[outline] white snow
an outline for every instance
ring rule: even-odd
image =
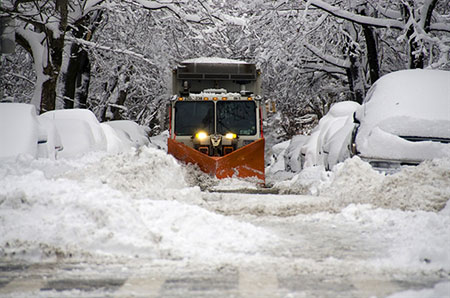
[[[50,119],[57,120],[61,119],[64,120],[83,120],[87,124],[91,131],[93,137],[94,143],[94,148],[97,150],[106,150],[106,141],[105,136],[103,130],[100,126],[98,121],[94,114],[90,111],[86,109],[66,109],[64,110],[59,110],[49,111],[42,114],[41,113],[41,117],[46,117]]]
[[[114,154],[128,151],[131,147],[138,148],[149,144],[148,134],[149,130],[129,120],[112,121],[100,124],[92,112],[84,109],[58,110],[47,112],[37,116],[34,105],[6,102],[0,104],[0,159],[9,159],[24,158],[23,154],[36,158],[46,158],[50,159],[65,158],[76,158],[93,151],[104,151]],[[164,140],[159,137],[154,140],[159,144]]]
[[[38,116],[38,120],[43,130],[45,130],[46,139],[47,141],[43,144],[38,145],[38,156],[43,158],[56,159],[59,151],[63,150],[63,147],[61,139],[54,122],[44,117]]]
[[[288,193],[297,193],[310,194],[330,198],[324,211],[299,217],[298,220],[334,225],[349,224],[367,231],[376,242],[388,244],[387,252],[382,256],[372,260],[372,265],[382,268],[416,268],[428,269],[432,268],[450,270],[450,231],[448,227],[450,223],[450,159],[439,159],[425,162],[417,167],[407,167],[394,175],[386,175],[373,170],[370,165],[362,161],[357,156],[335,167],[332,172],[325,172],[323,167],[312,167],[305,169],[290,180],[275,184],[275,187],[283,190]]]
[[[431,289],[415,290],[411,290],[400,292],[389,296],[386,298],[429,298],[448,297],[450,292],[450,282],[443,282],[436,285]]]
[[[450,156],[450,146],[444,143],[436,142],[411,142],[401,138],[399,136],[450,138],[450,72],[435,70],[405,70],[388,74],[379,79],[371,88],[362,107],[357,111],[356,116],[361,122],[356,139],[357,149],[363,157],[378,159],[394,159],[418,161],[440,157]]]
[[[288,218],[294,223],[311,223],[328,227],[354,227],[356,231],[363,231],[380,248],[370,257],[360,261],[359,266],[373,270],[402,270],[419,274],[430,272],[449,272],[450,266],[450,157],[428,160],[416,167],[405,167],[395,174],[387,175],[373,170],[370,165],[356,156],[325,171],[324,166],[313,166],[283,177],[293,177],[276,183],[273,187],[286,194],[249,197],[244,194],[219,194],[202,191],[190,181],[195,173],[191,167],[182,166],[164,151],[155,148],[164,147],[168,132],[151,139],[149,146],[133,147],[122,140],[137,139],[124,129],[93,121],[94,126],[100,128],[105,139],[105,151],[96,150],[93,130],[83,116],[76,119],[62,119],[47,117],[38,121],[32,105],[0,104],[2,113],[0,133],[6,136],[17,117],[21,128],[41,123],[54,144],[58,144],[56,130],[64,147],[55,158],[36,158],[36,154],[14,154],[13,158],[3,158],[0,164],[0,254],[3,260],[41,262],[62,259],[77,260],[119,260],[142,259],[185,260],[189,262],[228,263],[238,264],[250,258],[263,264],[279,243],[280,237],[269,230],[231,216],[247,211],[249,215]],[[305,138],[298,137],[274,146],[273,151],[278,159],[267,172],[286,173],[286,165],[298,167],[298,160],[294,158]],[[442,282],[428,289],[406,291],[393,294],[390,298],[411,297],[442,297],[449,289],[449,282]],[[234,179],[214,180],[214,189],[224,191],[243,188],[251,190],[258,189],[254,182]],[[41,133],[35,128],[24,135],[32,141],[25,152],[34,152]],[[0,143],[1,149],[12,153],[17,143],[14,139],[6,144]],[[334,115],[348,114],[350,110],[334,108]],[[308,231],[298,230],[299,237]],[[13,116],[5,113],[11,107]],[[70,158],[64,158],[64,150]]]
[[[303,158],[303,167],[328,165],[328,155],[331,155],[330,159],[332,160],[331,165],[334,165],[340,157],[343,145],[345,147],[346,136],[350,134],[353,128],[353,125],[348,125],[348,119],[352,117],[353,113],[361,106],[358,103],[349,101],[342,101],[334,104],[326,115],[320,119],[319,123],[312,133],[308,140],[305,142],[300,151],[301,158]]]
[[[204,63],[223,64],[247,64],[249,63],[244,61],[238,60],[230,59],[218,57],[198,57],[200,58],[195,58],[182,61],[182,63]]]
[[[39,134],[39,123],[37,119],[35,107],[33,105],[14,103],[0,103],[0,159],[11,158],[21,154],[27,154],[37,158]]]
[[[141,126],[136,123],[136,122],[128,120],[113,120],[115,121],[111,121],[105,122],[105,124],[110,126],[116,130],[121,130],[126,133],[136,147],[138,147],[149,144],[149,140],[146,136],[148,132]]]
[[[108,153],[117,154],[121,152],[125,152],[130,149],[131,149],[131,145],[132,143],[130,139],[124,139],[119,136],[120,132],[117,132],[114,128],[109,125],[105,123],[100,123],[100,125],[103,130],[104,134],[106,138],[107,147],[106,150]],[[125,133],[121,131],[123,136]]]
[[[144,147],[140,150],[113,156],[97,156],[91,163],[77,168],[60,161],[35,162],[25,171],[23,163],[5,163],[0,165],[0,246],[3,255],[13,259],[38,260],[59,257],[126,257],[189,258],[219,260],[230,255],[255,253],[258,247],[270,241],[274,241],[276,237],[260,228],[213,213],[193,204],[201,200],[201,193],[198,187],[192,188],[186,185],[181,166],[170,156],[160,150]],[[54,162],[63,164],[66,169],[63,173],[54,174]]]
[[[92,151],[98,150],[96,144],[95,140],[89,125],[86,121],[78,119],[54,119],[53,122],[56,127],[57,131],[61,138],[61,141],[63,145],[63,149],[58,155],[63,158],[81,157],[82,155]]]
[[[289,145],[286,149],[285,153],[284,154],[286,171],[299,172],[301,169],[300,151],[302,147],[306,142],[308,139],[308,137],[304,135],[295,135],[290,141]]]

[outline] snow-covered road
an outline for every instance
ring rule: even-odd
[[[85,297],[111,296],[116,297],[142,296],[149,297],[448,297],[450,292],[450,207],[450,160],[437,160],[387,176],[378,173],[356,158],[349,160],[329,173],[317,168],[308,169],[287,181],[273,181],[274,188],[283,194],[232,193],[233,189],[256,189],[253,183],[231,179],[218,181],[200,174],[190,167],[182,167],[162,151],[144,147],[139,151],[111,156],[91,154],[77,160],[35,160],[24,157],[0,164],[0,296]]]

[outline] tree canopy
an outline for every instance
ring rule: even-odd
[[[309,114],[315,114],[319,118],[325,114],[333,102],[350,99],[361,102],[368,88],[383,74],[404,68],[431,68],[450,69],[450,7],[447,0],[384,0],[375,2],[364,0],[333,1],[313,0],[304,1],[282,0],[270,1],[256,0],[186,0],[182,1],[116,0],[67,0],[59,1],[5,0],[0,3],[0,15],[14,18],[17,45],[16,53],[1,56],[0,85],[6,95],[13,96],[19,101],[31,102],[42,112],[57,108],[90,108],[101,120],[130,119],[151,127],[158,134],[163,118],[166,100],[170,97],[170,83],[171,69],[181,60],[203,56],[216,56],[241,59],[256,63],[263,73],[263,86],[265,99],[277,102],[279,121],[286,137],[301,131]]]

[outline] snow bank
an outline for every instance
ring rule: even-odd
[[[375,265],[384,268],[388,267],[403,268],[412,267],[428,269],[439,269],[450,270],[450,232],[448,228],[450,224],[450,216],[442,213],[420,211],[410,212],[412,211],[388,210],[379,208],[375,208],[369,205],[356,205],[352,204],[342,210],[340,214],[331,216],[340,222],[344,221],[356,225],[362,226],[369,230],[375,227],[378,231],[372,235],[375,241],[388,244],[387,255],[376,258],[371,262]]]
[[[86,164],[78,163],[74,160],[50,161],[35,161],[27,166],[27,162],[0,164],[0,254],[7,259],[40,260],[44,259],[116,257],[137,258],[182,258],[204,260],[212,262],[256,253],[260,247],[277,240],[263,229],[213,213],[192,204],[202,200],[199,188],[186,187],[181,166],[170,156],[159,150],[143,147],[142,149],[114,156],[104,155]],[[63,173],[56,171],[55,163],[66,168]]]
[[[356,156],[334,167],[332,172],[326,172],[323,167],[314,167],[305,169],[289,181],[280,182],[274,186],[285,192],[289,192],[318,195],[331,198],[321,212],[305,216],[302,220],[328,223],[332,225],[341,225],[348,222],[351,226],[359,226],[370,234],[372,240],[378,243],[383,243],[388,253],[373,259],[373,264],[382,268],[417,268],[450,269],[450,201],[450,158],[427,161],[415,167],[406,167],[396,174],[388,175],[373,170],[371,166]]]
[[[356,156],[336,166],[333,170],[330,181],[321,186],[320,193],[325,195],[332,194],[336,198],[336,202],[341,205],[347,205],[352,202],[357,203],[369,203],[377,207],[407,210],[418,210],[437,211],[442,209],[450,197],[450,158],[426,161],[416,167],[406,167],[401,171],[392,175],[386,175],[372,169],[369,164],[362,161]]]
[[[293,176],[291,179],[283,181],[276,182],[273,187],[278,190],[282,193],[299,194],[318,195],[319,191],[319,186],[329,179],[329,173],[324,170],[326,169],[322,166],[312,166],[304,169],[299,173]]]
[[[112,188],[128,193],[135,197],[165,198],[166,196],[171,197],[166,191],[171,190],[182,189],[188,186],[185,180],[182,166],[171,156],[165,152],[153,148],[143,147],[141,149],[117,155],[106,156],[98,163],[77,170],[67,174],[67,177],[77,180],[81,180],[100,181],[107,184]]]
[[[370,204],[376,207],[392,209],[438,211],[443,209],[450,196],[450,158],[438,159],[431,161],[426,161],[415,167],[406,167],[397,173],[390,175],[386,175],[375,170],[367,163],[356,156],[335,166],[331,172],[325,172],[324,167],[316,167],[305,169],[290,180],[278,183],[274,186],[284,192],[320,195],[334,197],[333,203],[329,210],[337,211],[350,204]]]
[[[399,293],[393,294],[385,298],[435,298],[442,297],[440,298],[449,297],[450,293],[450,282],[443,282],[436,285],[431,289],[416,290],[412,290],[404,291]]]

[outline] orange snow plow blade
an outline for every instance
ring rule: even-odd
[[[264,183],[265,179],[264,170],[264,139],[262,138],[233,152],[221,157],[212,157],[198,151],[174,140],[170,138],[168,140],[168,153],[172,155],[179,160],[188,163],[197,164],[203,172],[213,175],[221,179],[231,177],[236,174],[237,177],[245,178],[250,177],[256,177]]]

